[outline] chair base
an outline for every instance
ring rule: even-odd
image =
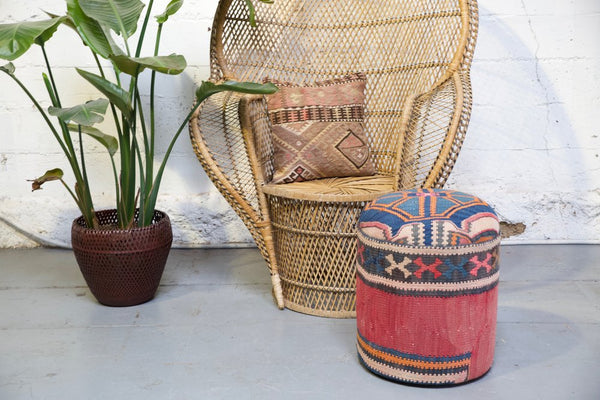
[[[275,251],[285,307],[295,311],[317,316],[340,318],[355,318],[356,258],[356,247],[357,239],[356,224],[365,203],[383,192],[360,193],[360,201],[323,201],[311,198],[318,194],[304,190],[294,190],[299,187],[305,188],[309,185],[295,184],[285,184],[266,191],[269,204]],[[322,188],[336,179],[302,183]],[[388,177],[368,177],[367,179],[383,180],[392,183]],[[391,185],[386,185],[382,188],[391,189]],[[298,193],[300,198],[294,198]]]
[[[349,319],[356,318],[356,310],[349,310],[346,308],[354,308],[354,306],[350,307],[344,307],[340,310],[333,310],[321,309],[313,307],[310,307],[295,303],[288,300],[284,299],[284,304],[287,309],[304,314],[320,317],[342,319]],[[355,294],[353,293],[339,299],[339,303],[344,303],[350,304],[355,302]]]

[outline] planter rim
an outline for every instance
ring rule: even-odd
[[[106,235],[129,234],[133,232],[142,232],[146,230],[154,229],[158,226],[171,223],[167,213],[156,209],[154,212],[153,222],[149,225],[144,227],[134,226],[131,228],[119,229],[121,228],[109,229],[104,228],[96,229],[86,226],[84,217],[81,215],[73,220],[72,229],[81,232],[86,232],[87,235]],[[112,208],[96,211],[95,212],[96,215],[108,214],[112,214],[116,213],[116,209]],[[100,226],[107,226],[106,224]],[[137,215],[137,208],[136,213]]]

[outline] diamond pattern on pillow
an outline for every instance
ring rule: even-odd
[[[273,130],[274,162],[275,170],[272,183],[289,183],[331,177],[363,176],[376,174],[371,158],[363,125],[365,76],[361,74],[355,74],[338,79],[318,82],[310,86],[297,86],[287,83],[271,81],[279,86],[279,91],[272,95],[267,96],[268,111]]]

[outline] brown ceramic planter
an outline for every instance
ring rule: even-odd
[[[123,230],[114,228],[117,222],[117,214],[115,209],[96,212],[101,229],[88,229],[82,216],[77,219],[72,224],[72,246],[80,269],[92,293],[100,303],[109,306],[130,306],[147,302],[153,298],[159,285],[172,242],[172,232],[169,216],[161,211],[155,211],[153,224],[147,227],[138,227]]]

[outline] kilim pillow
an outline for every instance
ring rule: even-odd
[[[268,113],[272,126],[274,153],[274,172],[272,183],[290,183],[329,177],[362,176],[375,174],[375,170],[371,158],[363,125],[364,93],[366,78],[364,74],[358,73],[338,79],[318,82],[308,86],[297,86],[289,83],[267,80],[279,86],[279,91],[272,95],[267,96]]]

